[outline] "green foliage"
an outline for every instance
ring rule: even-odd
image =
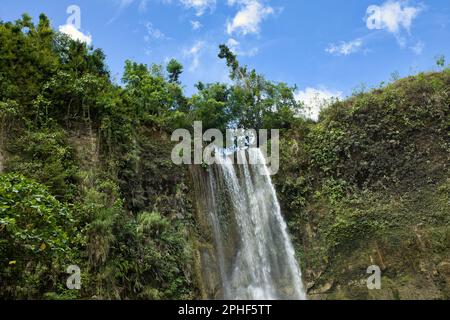
[[[337,204],[340,201],[346,197],[349,192],[349,187],[347,182],[343,180],[336,180],[332,178],[324,180],[322,186],[322,190],[316,192],[313,197],[317,198],[326,197],[329,203],[333,205]]]
[[[189,102],[191,106],[192,111],[190,115],[193,124],[194,121],[202,121],[203,130],[214,129],[220,129],[223,133],[227,129],[232,118],[231,112],[228,105],[228,102],[230,94],[230,90],[227,85],[218,83],[206,85],[200,83],[196,86],[199,88],[199,92],[192,97]]]
[[[395,271],[411,269],[395,259],[399,249],[415,262],[421,258],[417,253],[429,249],[435,260],[448,253],[448,204],[449,104],[450,70],[401,79],[385,87],[368,92],[363,88],[345,102],[337,102],[323,111],[317,124],[298,117],[301,106],[294,97],[295,87],[270,81],[256,71],[240,65],[236,55],[222,44],[218,57],[226,61],[233,84],[198,84],[196,93],[190,99],[184,96],[180,78],[184,67],[174,59],[166,66],[141,64],[126,60],[122,88],[111,81],[104,53],[52,30],[48,18],[42,14],[37,25],[25,14],[15,22],[0,22],[0,144],[6,155],[5,174],[0,175],[0,298],[91,299],[184,299],[197,297],[197,284],[193,279],[195,229],[188,172],[170,161],[171,143],[168,138],[175,128],[191,128],[194,121],[203,121],[204,130],[211,128],[283,129],[280,173],[274,178],[308,279],[317,280],[311,275],[319,274],[327,280],[344,271],[347,260],[368,258],[361,248],[363,243],[390,253]],[[82,290],[75,292],[65,289],[66,264],[77,264],[82,270]],[[436,64],[442,69],[446,63],[443,56]],[[399,243],[400,249],[394,247],[389,243]]]
[[[387,86],[367,93],[359,92],[347,100],[335,103],[321,112],[320,122],[298,125],[299,130],[289,130],[281,142],[281,167],[279,175],[274,179],[294,237],[307,282],[314,283],[309,293],[315,293],[322,283],[334,283],[330,297],[367,299],[371,297],[362,287],[355,285],[364,278],[367,265],[376,264],[386,268],[385,278],[395,289],[407,287],[399,274],[406,275],[415,281],[429,281],[436,269],[448,255],[448,225],[449,221],[448,182],[448,125],[450,120],[449,97],[450,77],[447,69],[439,73],[422,74],[397,81]],[[448,280],[435,279],[428,286],[424,296],[445,298],[448,290]],[[395,297],[408,298],[409,291],[414,292],[418,288],[408,283],[408,293],[396,293]],[[418,274],[418,268],[427,269]]]
[[[20,175],[12,174],[0,176],[0,270],[2,281],[1,297],[6,298],[38,298],[40,292],[50,287],[62,272],[60,268],[70,254],[70,246],[69,235],[73,222],[68,208],[62,204],[51,195],[45,187]]]
[[[73,149],[67,143],[65,133],[60,130],[45,130],[39,131],[26,131],[16,140],[12,142],[9,146],[10,151],[15,155],[8,160],[7,166],[9,172],[20,172],[27,173],[28,176],[48,186],[53,194],[58,196],[67,200],[73,196],[75,187],[73,181],[76,168],[73,162]]]
[[[447,138],[445,134],[448,123],[448,110],[449,100],[447,90],[450,79],[446,73],[427,75],[418,75],[417,77],[403,80],[375,92],[352,97],[348,102],[335,104],[322,113],[323,120],[312,129],[308,137],[309,153],[311,157],[311,163],[322,176],[331,176],[342,179],[353,185],[360,187],[383,187],[389,185],[394,185],[406,180],[414,185],[428,178],[434,180],[438,179],[440,175],[439,171],[444,169],[445,159],[441,156],[446,147]],[[433,158],[434,154],[438,157],[436,161],[437,167],[426,166],[425,158]]]
[[[144,124],[148,124],[169,131],[176,129],[178,125],[182,127],[186,126],[184,118],[186,117],[183,112],[186,111],[186,99],[182,96],[182,92],[179,84],[175,81],[167,82],[161,70],[161,66],[154,65],[149,69],[147,65],[134,63],[130,61],[126,61],[124,74],[122,79],[126,86],[124,93],[125,112],[129,114],[134,123],[140,122]]]
[[[187,243],[183,235],[180,221],[170,221],[159,214],[154,212],[150,213],[144,212],[138,215],[136,228],[137,238],[142,244],[137,251],[137,261],[141,261],[139,282],[142,287],[140,295],[147,298],[151,298],[156,295],[156,298],[167,299],[178,298],[185,298],[189,297],[189,292],[187,289],[189,286],[183,273],[183,268],[190,259],[190,253],[187,249]]]
[[[169,80],[170,82],[179,83],[179,78],[183,71],[183,67],[177,60],[173,59],[171,59],[167,65],[166,69],[169,74]]]
[[[327,241],[330,248],[334,249],[340,246],[346,246],[352,248],[355,244],[359,244],[368,239],[375,237],[382,232],[383,226],[377,219],[363,211],[357,211],[349,213],[344,212],[336,216],[334,223],[330,226],[325,235]]]
[[[113,85],[104,62],[105,56],[100,49],[94,49],[52,30],[48,18],[42,14],[36,27],[28,15],[13,23],[0,23],[0,141],[8,156],[4,165],[8,175],[0,176],[1,232],[1,289],[3,297],[59,299],[88,298],[159,298],[191,298],[195,289],[189,271],[191,253],[185,239],[188,226],[181,223],[181,217],[189,217],[191,208],[182,194],[187,192],[180,179],[185,173],[170,162],[171,143],[146,144],[150,136],[165,137],[165,133],[179,127],[188,127],[188,100],[184,97],[179,80],[183,67],[173,59],[167,67],[167,80],[162,67],[157,65],[147,66],[127,61],[124,72],[124,88]],[[82,269],[82,290],[74,292],[65,288],[65,269],[68,264],[76,264]],[[144,180],[151,173],[158,178]],[[139,214],[147,210],[159,214]],[[18,172],[40,183],[23,178]]]
[[[444,68],[445,66],[445,56],[443,55],[441,55],[436,57],[436,65],[440,68]]]

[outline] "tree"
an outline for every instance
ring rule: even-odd
[[[299,113],[301,106],[296,100],[294,96],[295,87],[290,87],[283,83],[276,83],[266,80],[264,76],[257,73],[254,69],[248,72],[247,67],[241,67],[235,54],[225,45],[220,45],[219,58],[225,59],[230,71],[230,78],[234,81],[228,101],[228,107],[230,115],[230,123],[238,127],[258,130],[263,128],[268,129],[280,129],[290,127],[295,120],[295,116]]]
[[[436,57],[436,65],[440,68],[444,68],[445,66],[445,57],[444,55],[440,55]]]
[[[183,66],[177,60],[173,59],[171,59],[168,64],[166,69],[169,74],[169,82],[175,83],[179,83],[179,78],[183,71]]]
[[[245,67],[244,68],[240,67],[237,57],[226,45],[223,44],[219,46],[219,53],[218,57],[221,59],[225,59],[228,67],[230,70],[230,79],[236,81],[242,80],[246,77],[247,71]]]
[[[202,121],[203,125],[203,130],[213,129],[218,129],[224,131],[228,128],[232,116],[229,107],[229,100],[230,90],[227,85],[218,83],[205,85],[203,83],[199,83],[196,87],[200,90],[197,94],[193,95],[189,102],[191,109],[190,119],[193,121]]]

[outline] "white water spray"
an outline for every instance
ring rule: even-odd
[[[222,281],[224,299],[261,300],[290,299],[307,299],[302,283],[300,269],[295,257],[295,252],[287,231],[287,226],[281,214],[280,206],[263,155],[259,149],[252,148],[244,152],[238,152],[238,156],[248,156],[250,161],[243,161],[243,165],[234,165],[229,157],[223,159],[222,163],[209,172],[210,184],[209,189],[212,195],[210,218],[214,235]],[[220,221],[218,214],[222,199],[218,199],[216,180],[221,180],[226,188],[225,192],[231,204],[237,227],[237,234],[238,240],[234,254],[231,261],[225,261],[226,256],[222,242],[224,236],[221,232]],[[226,265],[230,266],[227,271]],[[258,163],[252,165],[247,163]]]

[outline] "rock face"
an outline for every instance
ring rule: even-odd
[[[360,95],[356,95],[341,103],[334,104],[322,113],[319,123],[283,133],[280,148],[280,171],[274,178],[282,207],[288,220],[311,298],[340,299],[450,299],[450,291],[450,184],[448,130],[450,95],[450,69],[445,72],[422,74],[397,81],[391,85]],[[369,289],[366,284],[368,267],[377,265],[381,272],[381,289]]]
[[[203,239],[209,239],[208,247],[199,247],[202,283],[203,295],[209,298],[248,300],[301,299],[306,298],[302,283],[301,274],[287,231],[287,227],[283,219],[274,188],[268,175],[262,170],[268,170],[264,165],[234,164],[231,157],[224,157],[222,165],[214,165],[207,168],[197,167],[192,168],[197,204],[197,219]],[[253,163],[262,163],[263,155],[259,150],[251,150],[246,153]],[[211,277],[212,272],[216,275]]]
[[[209,214],[211,209],[210,197],[208,197],[208,179],[207,172],[201,166],[193,165],[189,169],[191,176],[193,188],[195,196],[195,218],[197,226],[197,232],[198,234],[195,246],[198,256],[196,260],[196,267],[201,299],[220,299],[223,295],[223,288],[222,283],[219,257],[216,249],[217,245],[214,240],[213,231],[211,227]]]
[[[3,152],[0,144],[0,173],[2,173],[4,169],[4,159],[5,161],[4,157]]]

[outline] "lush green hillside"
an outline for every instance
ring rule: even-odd
[[[219,58],[226,60],[233,84],[197,84],[198,93],[185,98],[179,78],[183,66],[172,60],[166,67],[126,62],[121,86],[112,82],[101,50],[88,47],[53,31],[44,14],[36,26],[27,15],[13,23],[0,23],[0,298],[97,299],[190,299],[203,297],[198,252],[211,240],[196,220],[194,191],[187,166],[174,166],[170,158],[172,147],[169,134],[176,128],[192,129],[192,121],[203,120],[204,129],[236,126],[282,129],[281,169],[275,180],[282,205],[289,222],[311,298],[450,298],[449,164],[450,144],[450,70],[400,80],[374,92],[358,94],[325,110],[317,124],[295,116],[302,107],[294,98],[294,88],[269,81],[255,72],[239,65],[235,55],[222,45]],[[377,263],[383,270],[383,290],[369,292],[365,286],[366,267]],[[79,265],[82,275],[82,290],[66,290],[67,265]]]
[[[450,299],[450,86],[450,69],[443,72],[424,74],[402,79],[383,88],[356,95],[345,101],[334,104],[322,113],[319,123],[306,124],[286,134],[281,149],[283,154],[282,171],[277,175],[278,189],[294,235],[311,297],[330,298],[365,298],[406,299],[411,298]],[[366,285],[366,268],[371,265],[379,265],[383,271],[382,290],[368,291]]]
[[[158,65],[149,66],[126,61],[121,87],[112,82],[101,50],[92,48],[53,31],[47,16],[41,15],[37,26],[25,14],[20,20],[0,24],[0,265],[1,283],[0,298],[47,298],[184,299],[200,297],[197,249],[209,235],[201,234],[193,217],[193,199],[187,167],[173,165],[170,156],[173,145],[169,138],[175,128],[191,129],[195,120],[203,121],[204,128],[226,128],[231,123],[255,127],[291,126],[298,103],[294,99],[293,89],[282,83],[270,83],[260,75],[239,66],[235,56],[225,46],[220,48],[220,58],[225,59],[230,67],[230,75],[239,85],[197,83],[198,93],[189,98],[184,97],[179,77],[184,68],[174,59],[165,67]],[[81,268],[83,285],[80,291],[66,290],[67,265],[77,265]]]
[[[110,79],[101,50],[94,50],[53,31],[46,17],[42,15],[36,27],[26,15],[16,23],[0,23],[0,117],[1,121],[0,238],[1,298],[69,298],[158,299],[193,298],[197,296],[194,278],[191,228],[193,224],[184,168],[175,166],[170,160],[171,144],[166,134],[183,116],[180,111],[186,103],[179,84],[173,78],[174,71],[166,73],[160,66],[147,67],[127,61],[124,76],[125,88],[114,85]],[[78,265],[82,273],[82,287],[80,291],[66,289],[67,265]]]

